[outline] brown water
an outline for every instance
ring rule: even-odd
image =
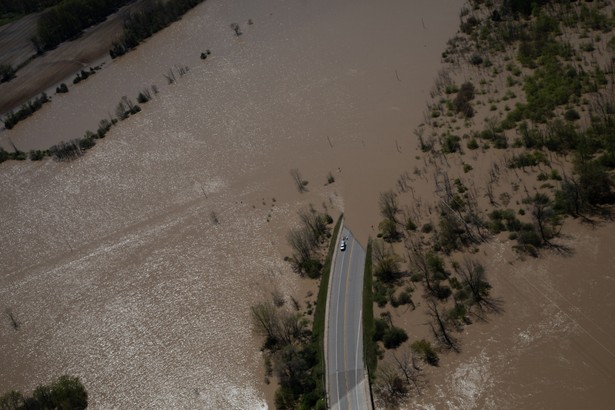
[[[297,289],[298,281],[281,258],[287,250],[283,239],[297,209],[310,203],[335,213],[344,210],[347,222],[364,243],[377,221],[377,198],[413,160],[412,130],[418,123],[445,44],[456,28],[461,1],[310,1],[206,1],[169,28],[76,87],[0,137],[3,147],[9,139],[21,149],[42,148],[80,135],[112,112],[123,94],[134,99],[139,90],[156,83],[161,91],[138,115],[123,122],[85,156],[69,164],[46,161],[0,164],[1,277],[0,308],[10,308],[21,327],[15,332],[4,315],[0,329],[0,392],[15,388],[27,390],[64,372],[80,376],[89,390],[92,408],[259,408],[266,406],[258,337],[252,333],[248,307],[271,291],[274,285],[287,294]],[[297,167],[309,182],[309,193],[298,195],[288,173]],[[166,85],[163,73],[180,64],[191,69],[173,85]],[[228,25],[238,21],[244,34],[236,39]],[[328,171],[332,171],[337,182],[324,187]],[[203,62],[198,55],[207,48],[213,54]],[[220,224],[213,224],[209,212],[216,211]]]
[[[470,409],[475,408],[520,409],[577,409],[581,408],[610,409],[615,397],[615,326],[611,319],[615,306],[615,257],[612,252],[615,234],[611,226],[602,226],[596,229],[581,225],[575,221],[567,221],[560,242],[572,247],[574,254],[568,257],[546,253],[541,259],[531,259],[521,262],[506,243],[492,243],[480,257],[484,262],[495,293],[504,299],[505,314],[490,318],[490,323],[478,323],[466,328],[462,337],[462,354],[446,354],[441,360],[442,368],[429,369],[431,382],[423,396],[414,399],[410,408]]]

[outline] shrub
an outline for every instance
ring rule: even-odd
[[[436,352],[433,348],[430,342],[426,341],[425,339],[421,339],[412,343],[411,347],[412,351],[419,355],[425,362],[432,366],[438,366],[439,362],[439,358]]]
[[[417,225],[413,222],[411,218],[408,218],[405,226],[406,230],[410,231],[414,231],[417,229]]]
[[[37,161],[42,160],[45,156],[49,154],[48,151],[36,150],[31,150],[29,154],[30,159],[33,161]]]
[[[56,86],[56,93],[68,93],[69,90],[68,89],[67,85],[65,83],[61,83],[57,88]]]
[[[151,96],[148,90],[146,89],[138,93],[137,99],[138,103],[144,103],[148,102],[151,98]]]
[[[446,135],[442,141],[442,152],[445,153],[453,153],[459,151],[460,147],[460,137],[459,137],[455,135]]]
[[[580,114],[574,109],[570,109],[565,112],[564,117],[567,121],[574,121],[580,119]]]
[[[382,341],[384,337],[385,334],[389,328],[388,322],[385,320],[381,318],[374,320],[375,329],[374,336],[374,341]]]
[[[7,129],[11,129],[19,122],[30,116],[35,112],[41,108],[44,104],[50,101],[50,99],[44,91],[40,96],[33,99],[22,105],[22,107],[16,112],[9,111],[9,113],[4,117],[3,121]]]
[[[483,57],[477,54],[473,54],[470,58],[470,60],[469,60],[472,65],[479,65],[483,63]]]
[[[547,164],[548,166],[549,162],[544,153],[540,151],[536,151],[532,152],[525,152],[518,155],[514,155],[511,160],[509,164],[510,168],[524,168],[528,166],[536,166],[542,163]]]
[[[460,113],[464,115],[464,117],[469,118],[473,117],[474,111],[471,105],[470,106],[470,102],[475,96],[475,87],[471,82],[467,82],[462,84],[453,102],[453,107],[456,113]]]
[[[9,81],[16,77],[16,71],[11,65],[1,64],[0,67],[0,83],[8,82]]]
[[[397,300],[399,305],[404,305],[409,304],[413,305],[412,299],[411,295],[409,291],[405,291],[401,292]]]
[[[394,349],[400,346],[404,341],[408,340],[408,336],[406,332],[401,328],[396,327],[392,326],[384,333],[383,340],[384,345],[386,349]]]

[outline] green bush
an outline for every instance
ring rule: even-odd
[[[408,335],[403,329],[398,327],[393,326],[386,330],[383,336],[383,343],[386,349],[394,349],[400,346],[404,342],[408,339]]]
[[[433,348],[430,342],[426,341],[425,339],[421,339],[412,343],[411,347],[412,351],[419,355],[425,362],[432,366],[438,366],[439,362],[439,358],[436,352]]]
[[[68,89],[67,85],[65,83],[61,83],[57,88],[56,86],[56,93],[68,93],[69,90]]]
[[[55,381],[48,385],[39,385],[33,392],[31,397],[24,397],[19,391],[11,391],[0,396],[0,409],[6,409],[24,410],[31,409],[62,409],[81,410],[87,408],[88,404],[88,393],[78,377],[73,377],[65,375],[60,377]]]
[[[567,121],[575,121],[579,119],[580,119],[580,114],[574,109],[570,109],[565,112],[564,117]]]
[[[41,108],[44,104],[50,101],[50,99],[44,91],[41,95],[33,99],[22,105],[22,106],[17,112],[9,111],[4,118],[3,121],[7,129],[11,129],[19,122],[30,116],[35,112]]]
[[[464,117],[469,118],[473,117],[474,113],[474,110],[470,104],[470,101],[474,99],[475,95],[475,87],[471,82],[467,82],[462,84],[453,102],[453,106],[456,113],[460,113],[464,115]]]
[[[0,64],[0,83],[8,82],[9,81],[16,77],[16,70],[10,65],[4,64]]]
[[[459,151],[460,147],[460,137],[459,137],[455,135],[448,135],[443,138],[442,143],[442,152],[445,153],[453,153]]]
[[[468,142],[467,144],[467,148],[471,150],[474,150],[479,148],[479,145],[476,139],[475,138],[471,138]]]

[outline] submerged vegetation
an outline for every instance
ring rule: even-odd
[[[318,274],[309,277],[318,278],[322,272],[316,304],[313,311],[308,301],[308,312],[300,313],[298,303],[294,302],[294,309],[287,308],[282,297],[274,295],[271,301],[267,300],[252,306],[251,311],[252,319],[256,329],[265,339],[262,350],[265,356],[266,382],[274,375],[280,385],[275,394],[275,405],[277,409],[326,409],[325,386],[324,340],[327,288],[334,249],[342,218],[339,219],[332,235],[326,225],[332,223],[332,218],[311,208],[299,212],[302,227],[289,233],[289,243],[296,253],[289,260],[296,271],[302,273],[297,266],[297,262],[301,257],[296,255],[304,250],[304,241],[297,250],[298,243],[292,238],[299,232],[301,237],[310,240],[310,260],[317,261],[320,268]],[[314,255],[322,252],[325,237],[331,237],[326,257]],[[305,315],[314,314],[312,322]]]
[[[424,384],[423,365],[439,366],[445,352],[460,352],[464,346],[459,333],[466,326],[503,311],[503,301],[493,295],[486,267],[481,261],[484,245],[495,237],[512,246],[519,258],[540,257],[543,252],[571,253],[559,234],[568,216],[591,223],[600,218],[610,219],[615,199],[613,176],[615,169],[615,70],[615,7],[607,1],[586,2],[505,0],[489,2],[474,0],[461,13],[461,30],[442,55],[449,68],[439,74],[421,125],[414,133],[425,156],[425,168],[415,168],[415,176],[432,175],[438,202],[427,206],[415,194],[407,174],[399,178],[396,191],[382,192],[379,201],[382,218],[379,237],[372,245],[373,301],[379,308],[365,354],[379,357],[373,388],[380,403],[394,408],[412,395],[421,395]],[[399,310],[426,315],[432,339],[418,338],[406,346],[404,332],[396,330],[392,319]],[[403,206],[402,193],[412,192],[412,206]],[[498,149],[487,156],[482,154],[493,148]]]
[[[20,109],[15,112],[10,111],[1,119],[7,129],[11,129],[19,122],[25,119],[30,116],[35,112],[39,110],[44,104],[50,101],[50,99],[44,91],[40,96],[33,99],[22,105]]]

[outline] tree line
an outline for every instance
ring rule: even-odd
[[[139,12],[133,13],[125,20],[123,34],[120,40],[114,42],[109,52],[111,57],[115,58],[123,55],[157,32],[163,29],[181,18],[181,16],[205,0],[176,0],[165,2],[157,1],[150,5],[145,9]]]
[[[67,375],[63,375],[48,385],[40,385],[33,391],[31,395],[25,395],[19,391],[13,390],[0,396],[0,409],[5,410],[43,410],[62,409],[81,410],[87,408],[88,404],[88,393],[78,377],[72,377]]]
[[[36,12],[57,4],[63,0],[0,0],[0,15],[15,14],[23,15]]]
[[[83,30],[99,23],[105,20],[107,16],[113,13],[126,4],[135,0],[63,0],[47,11],[40,18],[37,25],[37,34],[32,40],[35,46],[39,52],[53,49],[63,42],[76,37],[81,34]]]
[[[2,121],[7,129],[11,129],[19,122],[30,116],[35,112],[39,110],[43,105],[51,100],[44,91],[41,95],[29,101],[21,106],[20,109],[15,112],[11,110],[5,116]]]

